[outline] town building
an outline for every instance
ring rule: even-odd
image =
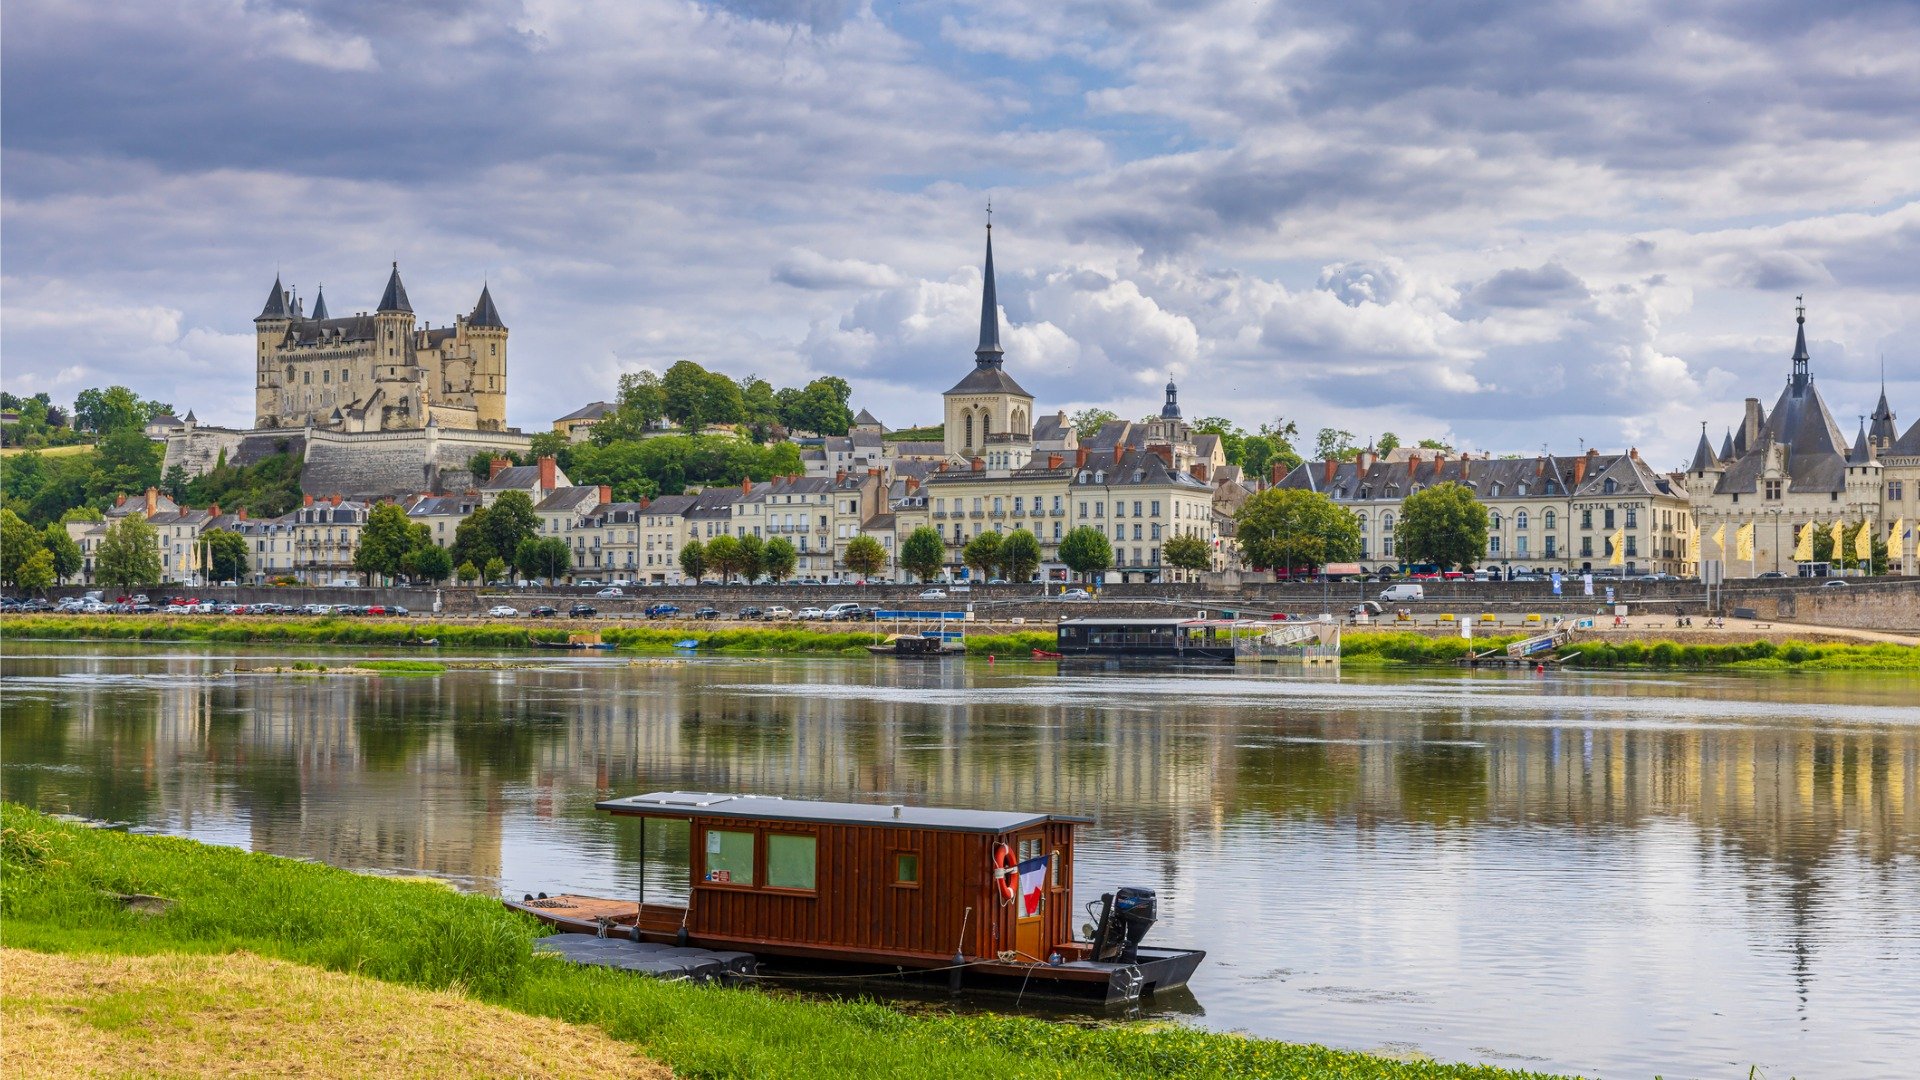
[[[570,443],[581,443],[590,435],[592,428],[618,407],[613,403],[596,400],[555,420],[552,425],[553,432],[566,435]]]

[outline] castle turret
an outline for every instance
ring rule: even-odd
[[[383,414],[375,428],[383,430],[418,427],[425,408],[417,368],[414,362],[414,315],[395,261],[375,315],[374,378]]]
[[[505,426],[505,397],[508,330],[505,326],[490,294],[490,288],[483,284],[483,290],[465,324],[474,357],[473,378],[473,399],[478,427],[482,430],[502,430]]]
[[[262,311],[256,318],[256,426],[274,426],[282,404],[280,399],[283,383],[279,351],[285,343],[292,320],[290,295],[277,275]]]

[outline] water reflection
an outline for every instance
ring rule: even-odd
[[[427,679],[314,679],[233,675],[231,654],[9,644],[3,666],[6,798],[351,867],[438,874],[479,890],[517,892],[566,886],[631,893],[640,888],[638,829],[592,811],[596,798],[665,786],[1093,813],[1079,879],[1088,892],[1134,882],[1163,890],[1161,941],[1199,944],[1213,953],[1194,985],[1210,1024],[1369,1048],[1400,1042],[1440,1056],[1623,1074],[1722,1075],[1753,1065],[1801,1074],[1900,1075],[1920,1046],[1910,1005],[1920,991],[1920,718],[1913,680],[1881,677],[1699,678],[1493,674],[1256,678],[1234,673],[1060,674],[1045,666],[826,661],[643,663],[578,658]],[[649,831],[649,898],[684,896],[685,836]]]

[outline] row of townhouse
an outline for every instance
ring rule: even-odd
[[[366,502],[346,499],[337,494],[321,499],[305,496],[301,507],[274,518],[250,519],[245,509],[225,514],[218,505],[202,509],[186,508],[152,487],[140,498],[120,497],[100,522],[71,522],[65,527],[82,552],[81,580],[90,584],[95,580],[99,545],[111,527],[130,515],[142,516],[154,529],[162,584],[191,585],[213,584],[204,538],[214,530],[232,531],[245,539],[248,551],[247,583],[258,584],[285,578],[305,584],[346,584],[358,581],[352,565],[360,533],[372,505]]]

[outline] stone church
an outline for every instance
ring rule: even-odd
[[[416,431],[427,427],[496,432],[505,430],[507,330],[485,285],[472,312],[441,328],[417,323],[395,263],[376,310],[336,318],[328,312],[323,290],[316,293],[311,316],[302,301],[277,278],[256,320],[256,429],[306,428],[345,433]]]

